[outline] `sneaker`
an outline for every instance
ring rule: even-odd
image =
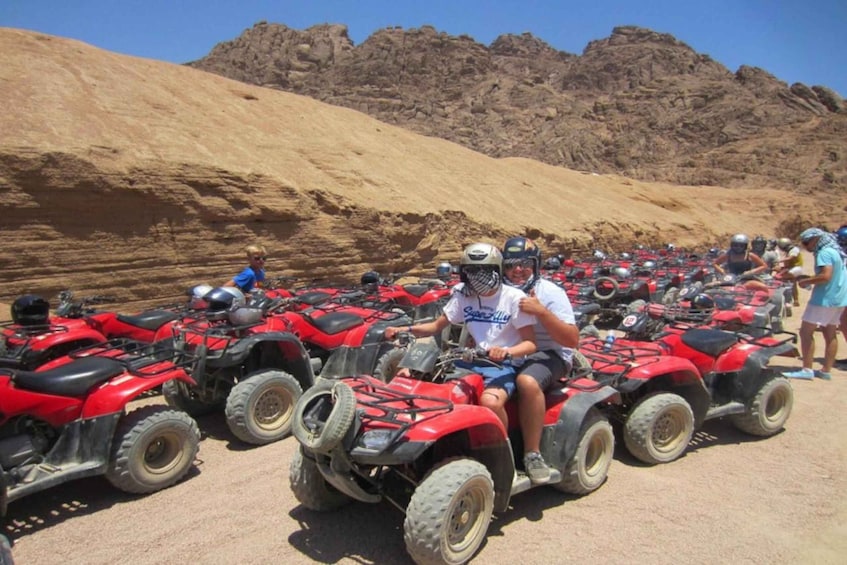
[[[526,473],[532,484],[536,485],[545,484],[550,481],[551,475],[550,469],[539,452],[530,452],[524,455],[524,465]]]
[[[819,371],[815,371],[815,377],[819,378],[823,380],[831,380],[831,373],[827,372]]]
[[[815,376],[815,372],[811,369],[801,369],[794,371],[781,373],[784,377],[797,379],[812,380]]]

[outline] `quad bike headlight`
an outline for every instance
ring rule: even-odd
[[[374,429],[366,432],[361,435],[357,443],[362,447],[366,449],[380,452],[386,449],[392,442],[395,435],[395,430],[383,429]]]

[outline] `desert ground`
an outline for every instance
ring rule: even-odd
[[[832,381],[794,381],[795,407],[783,433],[762,440],[746,436],[723,421],[708,421],[680,460],[653,468],[640,464],[618,446],[607,483],[590,495],[576,499],[545,486],[514,497],[508,511],[494,517],[486,540],[473,563],[540,563],[669,564],[692,563],[842,564],[847,553],[847,444],[843,431],[847,421],[847,371],[834,371]],[[182,483],[153,495],[138,497],[121,494],[99,477],[66,484],[11,503],[3,532],[14,542],[13,555],[19,565],[79,564],[246,563],[410,563],[402,539],[402,513],[389,504],[353,504],[333,513],[316,513],[299,506],[288,486],[288,465],[298,443],[293,437],[263,447],[248,447],[231,437],[221,413],[198,420],[204,435],[195,469]],[[795,310],[787,329],[796,330],[801,312]],[[799,359],[780,359],[786,368],[799,366]],[[839,335],[840,358],[847,354],[847,345]],[[160,396],[138,402],[162,402]],[[823,352],[817,339],[817,360]]]

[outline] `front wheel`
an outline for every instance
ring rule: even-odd
[[[327,511],[335,509],[352,502],[351,498],[336,489],[326,481],[318,468],[316,461],[304,452],[302,445],[295,453],[291,461],[289,471],[289,479],[290,487],[297,500],[308,509],[316,511]]]
[[[233,387],[228,397],[225,412],[228,425],[231,431],[238,439],[253,445],[264,445],[281,439],[290,434],[295,404],[302,394],[302,390],[297,380],[289,374],[279,370],[266,370],[251,375]]]
[[[381,356],[377,362],[373,376],[386,383],[390,382],[399,370],[399,365],[406,353],[406,348],[396,348],[388,351]]]
[[[625,445],[632,455],[643,462],[650,464],[667,463],[680,457],[687,447],[693,435],[694,427],[694,418],[692,409],[686,400],[680,396],[672,393],[659,393],[644,398],[631,409],[624,425],[624,435]]]
[[[587,414],[582,426],[578,445],[575,453],[562,472],[562,481],[553,485],[557,489],[567,493],[581,495],[594,491],[605,482],[612,461],[614,448],[614,436],[612,428],[608,421],[596,408],[592,408]]]
[[[449,460],[434,468],[416,488],[408,505],[404,525],[404,537],[407,550],[415,562],[423,564],[438,563],[457,564],[464,563],[472,557],[485,539],[493,511],[494,497],[493,481],[485,466],[474,460],[461,458]]]
[[[189,470],[199,449],[200,433],[196,423],[188,414],[162,406],[146,406],[126,414],[119,423],[114,439],[106,477],[116,488],[131,493],[151,493],[172,485],[181,479]]]
[[[754,396],[747,409],[746,413],[737,415],[732,418],[732,422],[735,427],[749,434],[762,437],[770,436],[782,429],[792,410],[794,397],[793,389],[787,379],[782,377],[776,377],[766,382]]]

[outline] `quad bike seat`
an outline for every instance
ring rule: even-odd
[[[106,357],[84,357],[62,366],[50,370],[38,372],[24,371],[14,371],[12,379],[17,388],[60,396],[68,396],[72,397],[83,396],[94,386],[122,374],[125,370],[124,365],[117,361]]]
[[[311,291],[302,294],[298,294],[296,298],[300,303],[312,306],[325,302],[332,297],[329,293],[318,291]]]
[[[416,297],[420,297],[432,288],[428,285],[422,284],[407,284],[403,285],[403,289],[410,294]]]
[[[738,342],[738,337],[733,333],[715,329],[691,329],[681,335],[681,340],[684,344],[693,349],[711,356],[715,358]]]
[[[324,333],[329,335],[333,335],[358,326],[364,324],[364,319],[357,315],[347,312],[331,312],[319,317],[313,317],[304,313],[304,318]]]
[[[166,323],[176,320],[181,316],[178,313],[167,310],[157,310],[146,311],[136,314],[129,315],[125,314],[119,314],[115,317],[120,321],[130,325],[149,330],[156,330]]]

